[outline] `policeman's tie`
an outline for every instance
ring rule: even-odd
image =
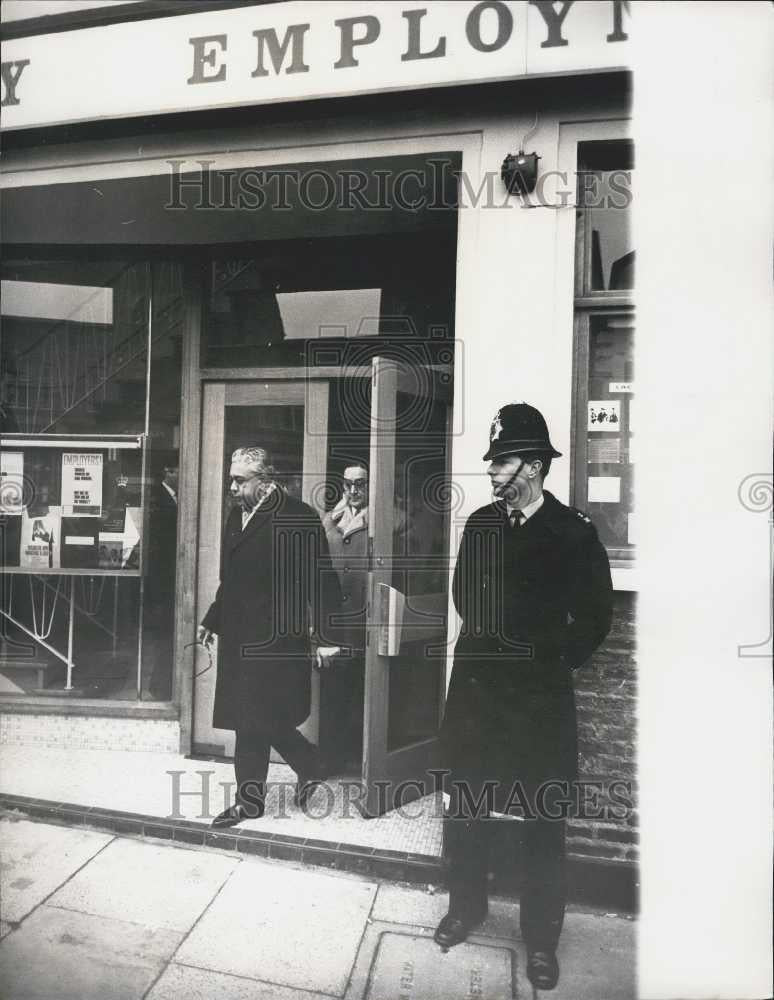
[[[509,513],[509,522],[512,529],[518,529],[522,524],[525,519],[525,517],[522,510],[518,509],[512,509]]]

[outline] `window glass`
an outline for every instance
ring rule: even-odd
[[[579,156],[579,202],[582,206],[579,229],[583,237],[583,274],[582,291],[587,292],[618,292],[634,289],[635,251],[631,234],[631,210],[633,194],[633,154],[630,142],[593,142],[581,144]]]
[[[183,331],[182,282],[178,265],[106,260],[27,260],[7,261],[2,268],[2,454],[1,557],[6,579],[2,607],[6,640],[0,660],[0,684],[8,694],[60,694],[103,699],[170,698],[172,687],[172,642],[174,631],[178,460]],[[152,328],[148,328],[151,300],[153,304]]]
[[[322,340],[339,354],[327,363],[344,364],[352,341],[371,340],[371,353],[359,351],[361,363],[373,354],[383,353],[385,338],[436,344],[453,339],[454,287],[448,276],[455,273],[456,229],[428,234],[348,237],[294,241],[281,245],[265,245],[251,257],[218,257],[208,264],[203,275],[206,289],[204,363],[206,367],[307,365],[318,352],[314,345]]]
[[[633,481],[636,446],[633,357],[634,333],[631,316],[591,316],[589,343],[589,376],[584,427],[586,440],[586,507],[605,545],[611,549],[626,549],[634,545],[636,532]]]

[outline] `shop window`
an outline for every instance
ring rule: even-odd
[[[456,226],[429,234],[343,237],[254,246],[250,257],[216,257],[205,266],[204,367],[307,365],[320,354],[319,341],[335,352],[343,365],[352,354],[354,341],[359,364],[367,361],[370,354],[384,354],[385,341],[424,347],[417,360],[430,362],[454,336],[454,286],[449,284],[449,274],[455,274]]]
[[[632,559],[636,540],[636,517],[634,499],[634,470],[637,436],[634,393],[634,308],[633,299],[635,250],[631,243],[631,218],[633,151],[629,141],[580,143],[578,163],[578,208],[576,236],[575,339],[575,449],[573,502],[590,513],[613,562],[623,565]]]
[[[457,229],[457,174],[461,167],[459,153],[439,153],[432,156],[404,156],[286,166],[270,173],[286,180],[276,212],[267,210],[279,196],[279,188],[264,177],[265,206],[228,213],[231,241],[211,248],[201,270],[204,298],[202,366],[206,368],[308,366],[325,354],[327,364],[367,363],[372,354],[385,354],[385,344],[410,345],[401,360],[429,363],[448,350],[448,341],[453,340]],[[248,177],[236,184],[242,190]]]
[[[179,267],[173,264],[101,260],[27,260],[5,261],[2,271],[2,333],[0,414],[2,425],[0,520],[3,635],[0,651],[0,695],[62,695],[106,699],[168,699],[172,692],[172,639],[174,631],[178,457],[183,331],[182,286]]]

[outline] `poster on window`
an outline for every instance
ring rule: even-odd
[[[22,451],[3,451],[0,455],[0,514],[9,515],[21,515],[24,509],[24,455]]]
[[[29,514],[25,511],[22,516],[20,551],[20,567],[30,569],[60,569],[61,533],[61,507],[50,506],[45,513]]]
[[[588,417],[587,428],[588,432],[601,431],[616,431],[620,429],[620,400],[595,400],[588,402]]]
[[[102,517],[103,456],[99,453],[66,453],[62,454],[62,483],[61,490],[62,508],[65,516],[82,517]]]

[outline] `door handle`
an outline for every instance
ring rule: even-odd
[[[378,583],[378,597],[379,615],[377,651],[380,656],[397,656],[400,651],[401,637],[405,604],[405,598],[402,593],[389,585],[384,583]]]

